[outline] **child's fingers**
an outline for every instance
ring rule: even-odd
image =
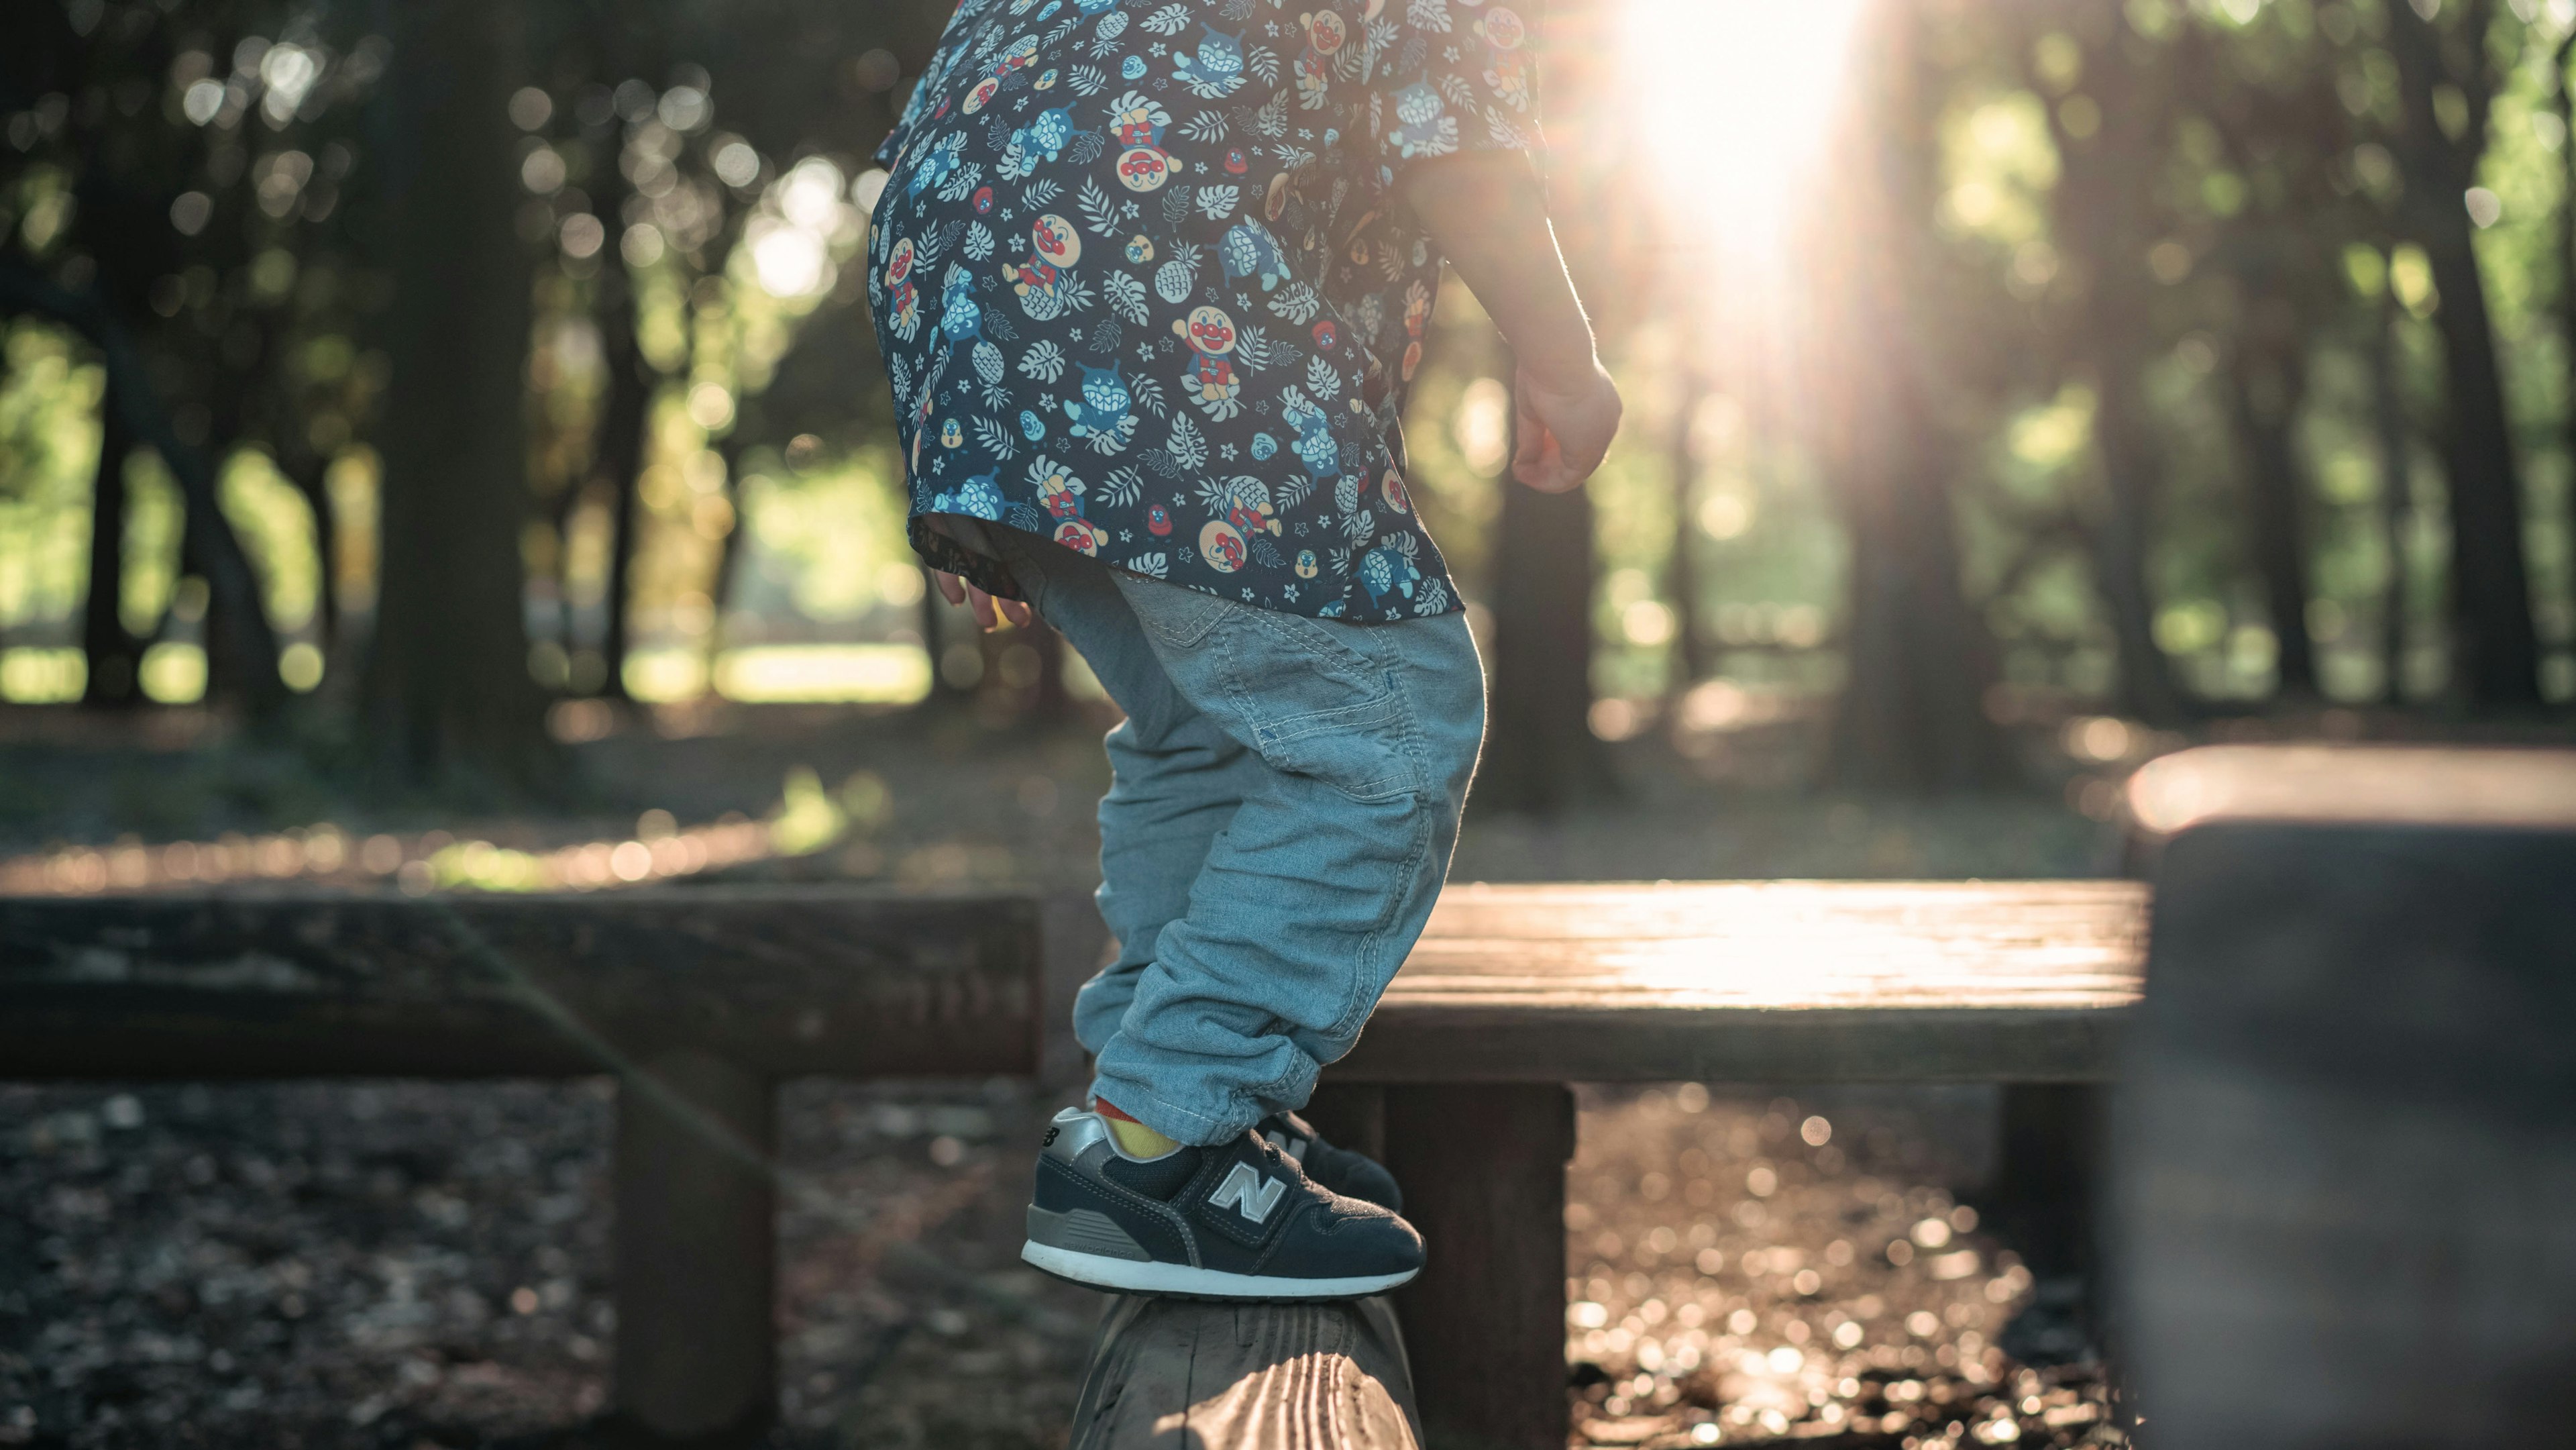
[[[1025,601],[996,598],[995,603],[1002,616],[1018,627],[1026,628],[1032,624],[1034,617],[1032,609]]]
[[[1516,377],[1514,395],[1515,418],[1513,463],[1516,475],[1524,468],[1536,465],[1548,435],[1548,429],[1529,401],[1526,380]]]
[[[1561,440],[1551,431],[1542,429],[1537,436],[1537,446],[1528,456],[1515,458],[1513,475],[1525,485],[1542,492],[1561,493],[1579,485],[1589,471],[1579,472],[1568,466]]]
[[[993,596],[970,584],[966,588],[967,601],[981,629],[990,631],[998,627]]]
[[[964,582],[958,576],[945,571],[933,570],[932,574],[935,585],[942,596],[951,606],[962,605],[966,602]]]

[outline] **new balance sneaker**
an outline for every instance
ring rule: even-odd
[[[1423,1263],[1422,1242],[1412,1226],[1385,1208],[1326,1190],[1308,1177],[1294,1157],[1253,1130],[1216,1147],[1183,1146],[1159,1158],[1138,1161],[1120,1153],[1103,1118],[1082,1107],[1058,1113],[1042,1145],[1022,1258],[1036,1268],[1083,1285],[1121,1292],[1215,1299],[1274,1300],[1359,1298],[1383,1292],[1413,1279]]]
[[[1376,1161],[1356,1151],[1339,1147],[1325,1140],[1299,1114],[1284,1112],[1268,1116],[1254,1130],[1299,1163],[1310,1180],[1337,1194],[1366,1201],[1400,1214],[1403,1206],[1401,1190],[1392,1174]]]

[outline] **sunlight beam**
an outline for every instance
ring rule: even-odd
[[[1623,25],[1624,58],[1637,134],[1652,149],[1684,245],[1758,254],[1776,253],[1798,208],[1824,181],[1817,168],[1843,84],[1853,28],[1865,0],[1628,0]]]

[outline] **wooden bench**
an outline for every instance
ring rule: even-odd
[[[791,1076],[904,1077],[1035,1073],[1041,1048],[1040,909],[1034,897],[925,897],[856,889],[700,887],[588,895],[432,898],[314,894],[0,899],[0,1077],[18,1079],[251,1079],[349,1075],[442,1078],[619,1076],[614,1152],[617,1417],[646,1435],[677,1440],[756,1432],[774,1416],[774,1084]]]
[[[1313,1110],[1321,1128],[1388,1161],[1431,1248],[1427,1271],[1397,1297],[1415,1382],[1385,1384],[1371,1320],[1358,1313],[1328,1331],[1303,1309],[1295,1326],[1191,1310],[1111,1322],[1096,1353],[1077,1450],[1133,1450],[1185,1443],[1208,1450],[1398,1444],[1366,1405],[1415,1406],[1433,1444],[1561,1450],[1567,1435],[1563,1169],[1574,1148],[1573,1082],[2097,1083],[2111,1074],[2118,1027],[2138,998],[2148,892],[2128,881],[2014,883],[1763,883],[1452,887],[1351,1055],[1333,1068]],[[1247,1415],[1236,1382],[1312,1401]],[[1247,1438],[1245,1426],[1339,1426],[1342,1438]],[[1277,1343],[1306,1344],[1312,1373],[1271,1374]],[[1162,1349],[1141,1357],[1118,1341],[1151,1332]],[[1185,1424],[1196,1440],[1155,1438]]]

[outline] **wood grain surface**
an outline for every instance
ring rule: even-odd
[[[1689,883],[1451,887],[1355,1050],[1332,1074],[1339,1082],[1759,1080],[1926,1081],[2085,1081],[2107,1077],[2117,1026],[2139,997],[2145,951],[2146,887],[2121,880],[1993,883]]]
[[[1074,1421],[1071,1450],[1418,1450],[1410,1377],[1394,1312],[1383,1299],[1321,1304],[1226,1304],[1126,1296],[1113,1302],[1095,1341]]]

